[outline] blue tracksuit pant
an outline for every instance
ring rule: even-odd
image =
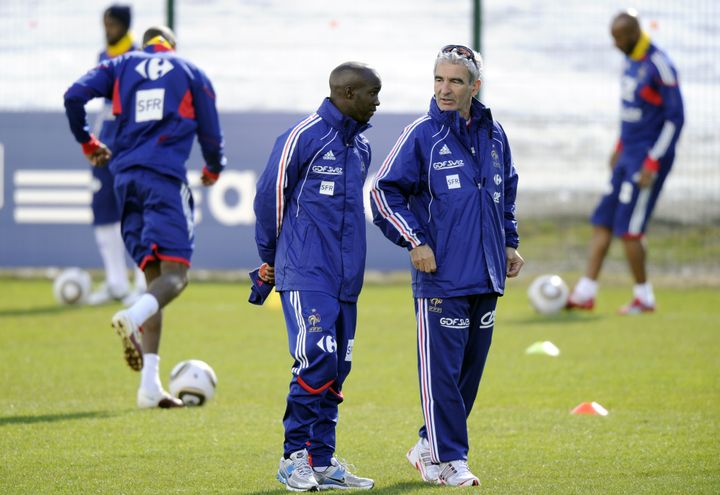
[[[287,403],[283,422],[285,430],[284,453],[286,457],[294,452],[307,448],[314,466],[328,466],[335,451],[336,441],[335,431],[338,418],[338,406],[343,400],[342,385],[351,368],[353,346],[357,317],[357,302],[343,302],[332,296],[321,292],[307,291],[284,291],[280,294],[287,328],[290,352],[294,359]]]
[[[421,404],[425,423],[418,433],[429,440],[433,462],[445,462],[467,458],[468,448],[467,418],[471,412],[477,393],[491,342],[494,325],[497,295],[493,293],[449,298],[419,298],[415,300],[418,342],[418,368]]]

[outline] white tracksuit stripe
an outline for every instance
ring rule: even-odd
[[[296,343],[294,357],[299,362],[299,366],[297,369],[298,374],[303,369],[308,367],[309,365],[305,351],[306,331],[305,323],[303,318],[299,292],[297,291],[291,291],[290,296],[291,304],[294,308],[298,329],[298,333],[296,339]]]
[[[431,371],[430,361],[431,357],[427,307],[427,299],[423,298],[417,298],[418,312],[417,316],[418,326],[418,341],[420,376],[421,401],[427,434],[433,462],[439,462],[437,440],[434,417],[434,403],[432,390]]]

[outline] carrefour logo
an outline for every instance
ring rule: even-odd
[[[440,319],[440,325],[446,328],[455,329],[465,329],[469,327],[470,323],[469,318],[453,318],[445,317]]]
[[[62,170],[52,169],[16,170],[13,175],[14,221],[19,224],[91,224],[93,219],[91,204],[93,191],[99,187],[89,168],[84,170]],[[225,171],[212,188],[201,187],[200,172],[191,170],[187,175],[195,203],[194,218],[195,225],[202,221],[202,202],[206,201],[210,215],[221,224],[230,226],[254,224],[253,200],[255,193],[256,173],[252,171]]]

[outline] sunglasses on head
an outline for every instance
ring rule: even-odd
[[[462,45],[447,45],[441,49],[441,53],[451,53],[453,52],[470,60],[474,63],[477,68],[477,63],[474,51],[467,47]]]

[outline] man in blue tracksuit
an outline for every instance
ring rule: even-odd
[[[471,49],[460,45],[447,45],[437,56],[434,72],[435,85],[429,113],[407,126],[382,166],[370,191],[375,223],[391,241],[409,250],[412,263],[412,285],[417,319],[418,363],[421,403],[425,422],[419,433],[420,439],[407,455],[408,459],[420,472],[424,481],[457,486],[479,485],[479,480],[467,467],[468,439],[466,419],[474,403],[492,337],[497,297],[504,293],[505,278],[517,276],[524,262],[516,250],[519,242],[515,217],[515,200],[518,179],[505,133],[486,107],[473,98],[480,88],[481,60]]]
[[[222,137],[212,84],[202,71],[189,62],[175,55],[172,44],[162,34],[175,38],[166,27],[152,27],[143,36],[144,51],[130,52],[102,63],[75,82],[65,93],[65,106],[71,130],[92,165],[103,166],[109,163],[121,212],[122,234],[127,250],[146,276],[148,292],[129,308],[115,314],[111,323],[122,340],[126,361],[133,370],[143,370],[136,403],[142,408],[182,406],[182,402],[169,396],[163,389],[159,378],[159,345],[163,307],[180,294],[187,284],[187,274],[194,246],[193,199],[187,184],[185,164],[196,134],[207,166],[203,168],[202,181],[205,186],[214,185],[225,165]],[[112,152],[89,131],[84,104],[96,97],[110,98],[117,124]]]
[[[102,286],[88,296],[88,304],[97,305],[117,300],[131,305],[145,288],[145,281],[141,271],[136,270],[136,292],[131,292],[127,274],[125,247],[121,236],[120,213],[114,191],[113,178],[108,167],[91,167],[93,178],[93,190],[92,203],[94,235],[103,263],[105,274],[105,280]],[[99,54],[98,61],[100,63],[137,49],[129,30],[131,22],[131,6],[114,4],[107,8],[102,15],[107,47]],[[112,112],[112,100],[106,99],[94,126],[94,133],[111,151],[113,147],[113,138],[117,127],[115,118]]]
[[[619,309],[620,314],[637,314],[655,311],[655,297],[646,272],[646,249],[644,237],[647,225],[664,183],[671,169],[675,155],[675,149],[684,121],[683,102],[678,83],[677,71],[666,54],[653,44],[647,34],[641,30],[636,11],[627,11],[615,16],[610,28],[616,47],[626,55],[621,91],[622,98],[620,138],[610,160],[612,172],[610,192],[603,196],[591,219],[594,228],[585,276],[579,280],[568,301],[568,309],[593,309],[602,265],[614,235],[622,239],[631,272],[635,281],[633,301]]]
[[[280,294],[288,332],[289,348],[294,360],[284,420],[285,434],[284,453],[276,477],[291,491],[312,491],[329,488],[372,488],[374,481],[353,475],[334,456],[339,403],[343,401],[342,386],[351,368],[357,313],[357,300],[362,286],[366,251],[365,222],[363,210],[363,187],[371,157],[370,147],[362,132],[379,104],[380,80],[376,72],[363,64],[349,62],[336,67],[330,75],[331,96],[324,101],[317,111],[287,131],[277,139],[266,168],[258,182],[254,206],[256,217],[256,241],[262,264],[260,275],[265,282],[274,283]]]

